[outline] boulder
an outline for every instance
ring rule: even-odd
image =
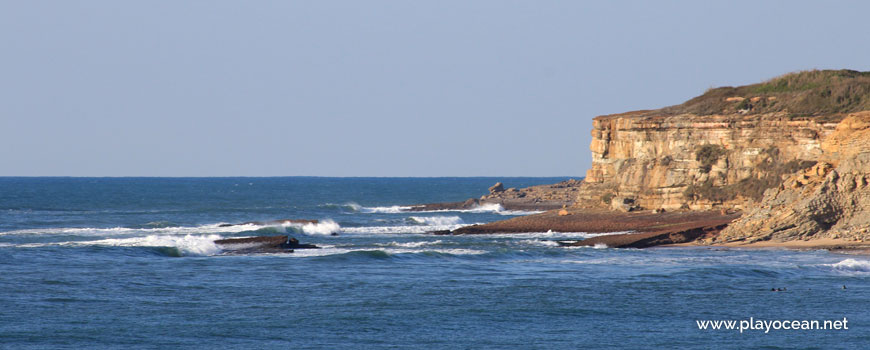
[[[617,196],[611,199],[611,209],[614,210],[624,212],[629,212],[633,210],[637,209],[634,198],[622,197]]]
[[[497,183],[489,188],[490,193],[493,194],[494,194],[506,191],[505,190],[503,184],[504,183],[498,182]]]

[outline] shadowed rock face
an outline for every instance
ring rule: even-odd
[[[318,247],[312,244],[301,244],[297,239],[284,235],[278,236],[261,236],[242,238],[215,240],[215,243],[231,253],[242,254],[272,252],[293,252],[294,249],[317,249]]]
[[[586,207],[603,207],[611,205],[612,198],[630,198],[641,208],[675,210],[683,209],[704,210],[723,208],[742,210],[754,199],[760,199],[765,189],[778,185],[782,174],[795,172],[802,166],[818,160],[822,155],[821,144],[823,139],[833,131],[841,117],[821,118],[795,118],[785,113],[755,114],[694,115],[690,114],[677,115],[657,114],[654,110],[596,117],[593,122],[591,148],[593,163],[587,174],[584,185],[578,193],[577,204]]]
[[[841,239],[849,241],[870,241],[870,111],[850,115],[839,124],[835,132],[825,139],[821,147],[824,153],[820,162],[813,167],[789,176],[781,185],[766,192],[763,200],[725,230],[716,238],[716,242],[740,242],[809,240],[822,238]]]
[[[762,198],[766,189],[774,188],[781,184],[782,177],[810,167],[823,156],[822,143],[848,114],[870,110],[870,73],[847,70],[814,70],[788,74],[757,84],[712,89],[682,104],[655,110],[643,110],[594,118],[590,148],[593,162],[586,175],[585,183],[577,198],[578,205],[602,208],[610,204],[613,197],[632,198],[640,208],[675,210],[679,209],[702,210],[717,208],[745,210]]]

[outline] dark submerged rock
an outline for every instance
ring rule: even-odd
[[[237,238],[216,240],[215,244],[219,245],[226,249],[228,253],[242,254],[257,253],[292,252],[296,249],[320,249],[315,244],[305,244],[301,243],[295,238],[284,235],[278,236],[261,236],[242,238]],[[241,247],[236,249],[232,246]]]

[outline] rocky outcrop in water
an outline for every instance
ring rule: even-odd
[[[582,182],[574,179],[571,179],[554,184],[533,186],[521,189],[511,188],[504,189],[501,185],[501,191],[492,191],[499,188],[500,182],[490,189],[490,194],[482,196],[479,200],[480,203],[496,203],[502,205],[505,209],[514,210],[543,210],[558,209],[565,205],[573,205],[575,201]]]
[[[223,239],[214,241],[214,243],[224,249],[226,253],[235,254],[270,253],[288,253],[292,252],[296,249],[318,249],[317,245],[309,244],[302,244],[296,239],[283,234],[279,236],[260,236],[240,238]]]
[[[505,189],[503,184],[499,182],[489,188],[490,193],[479,198],[473,198],[460,202],[450,202],[410,205],[408,211],[459,210],[473,209],[488,205],[500,205],[503,209],[528,211],[551,210],[573,205],[583,181],[570,179],[554,184],[533,186],[521,189],[513,188]]]

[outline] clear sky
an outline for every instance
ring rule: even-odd
[[[791,71],[817,68],[870,70],[870,1],[214,1],[0,1],[0,176],[582,176],[590,165],[589,136],[593,116],[677,104],[714,86],[751,84]]]

